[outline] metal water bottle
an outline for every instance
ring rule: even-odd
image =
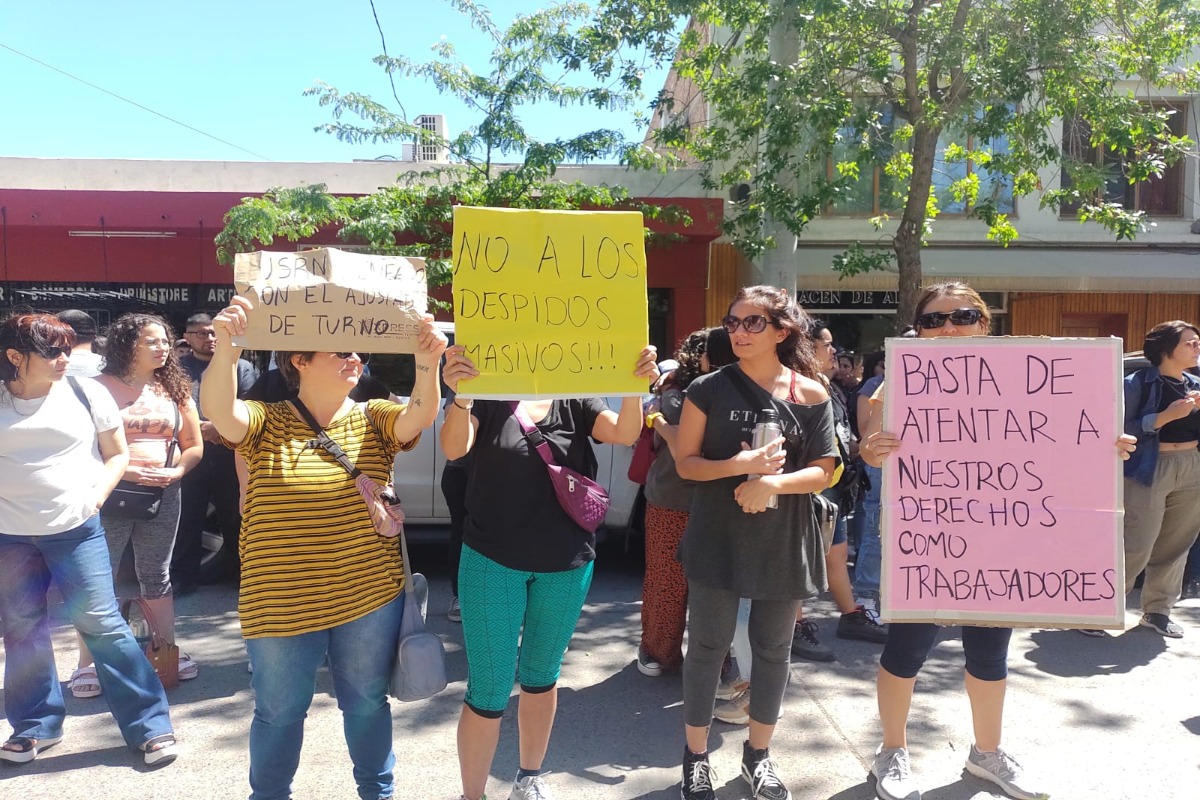
[[[759,412],[752,436],[752,448],[757,449],[765,446],[782,435],[782,430],[777,411],[773,408],[764,408]],[[767,508],[778,508],[778,499],[776,495],[772,495],[767,502]],[[759,479],[761,475],[751,475],[750,479]]]

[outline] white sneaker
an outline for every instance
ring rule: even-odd
[[[1050,795],[1029,788],[1021,765],[1003,749],[999,748],[992,752],[982,752],[972,745],[965,767],[968,772],[998,786],[1008,795],[1019,800],[1046,800]]]
[[[509,796],[509,800],[553,800],[553,796],[550,792],[544,775],[533,775],[514,782],[512,790]]]
[[[908,752],[905,748],[885,748],[880,744],[870,770],[877,780],[876,793],[881,800],[921,800],[921,794],[911,774]]]

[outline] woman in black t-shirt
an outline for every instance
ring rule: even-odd
[[[510,798],[514,800],[550,800],[542,769],[555,714],[559,671],[591,581],[596,537],[573,521],[560,506],[545,463],[525,434],[515,414],[524,412],[549,446],[555,463],[595,480],[598,465],[590,441],[628,445],[635,443],[643,423],[640,397],[624,397],[618,415],[600,398],[511,402],[463,399],[471,390],[459,382],[479,375],[459,344],[447,350],[444,381],[456,395],[448,406],[440,440],[448,460],[471,454],[458,588],[468,665],[468,686],[458,728],[458,751],[465,800],[483,798],[515,672],[520,684],[521,763]],[[651,383],[658,378],[655,349],[647,346],[639,356],[633,373]]]
[[[753,657],[749,736],[744,746],[741,770],[758,800],[787,800],[790,796],[768,751],[786,682],[798,601],[822,591],[826,580],[823,547],[812,520],[811,495],[829,487],[837,459],[832,410],[806,330],[807,315],[784,291],[767,285],[741,289],[723,321],[739,362],[691,382],[683,409],[675,450],[679,476],[697,482],[679,555],[688,578],[689,642],[683,670],[686,747],[684,752],[682,799],[713,800],[715,779],[708,761],[707,741],[723,659],[733,639],[740,597],[752,599],[749,629]],[[756,450],[749,446],[760,410],[775,409],[783,435]],[[776,496],[778,508],[767,505]]]

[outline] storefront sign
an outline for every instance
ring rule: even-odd
[[[799,290],[796,296],[797,302],[807,311],[854,313],[888,313],[895,312],[898,306],[898,292],[878,290]],[[994,311],[1001,311],[1005,309],[1005,292],[983,292],[983,298]]]
[[[883,568],[881,615],[886,621],[1076,628],[1121,628],[1124,620],[1123,479],[1116,441],[1122,429],[1120,341],[1116,339],[978,338],[957,339],[888,339],[883,429],[899,435],[904,443],[884,463],[882,522]]]
[[[647,382],[632,375],[638,358],[648,339],[648,321],[643,217],[637,212],[543,211],[458,207],[454,208],[453,293],[457,343],[463,344],[481,375],[458,387],[464,397],[501,399],[585,397],[644,394]]]

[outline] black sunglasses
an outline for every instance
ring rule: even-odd
[[[932,330],[942,328],[948,318],[956,326],[968,326],[976,324],[983,318],[983,312],[975,308],[962,308],[949,312],[928,312],[917,317],[916,322],[918,327],[927,330]]]
[[[334,355],[340,359],[347,360],[353,356],[357,356],[360,362],[365,365],[369,363],[370,359],[370,354],[360,354],[352,351],[350,352],[335,352]]]
[[[759,333],[765,330],[769,321],[765,315],[753,314],[741,319],[732,315],[725,316],[721,321],[722,327],[731,335],[737,332],[739,326],[743,327],[748,333],[754,334]]]
[[[70,348],[61,346],[53,346],[31,351],[29,352],[34,353],[47,360],[54,360],[65,354],[70,354]]]

